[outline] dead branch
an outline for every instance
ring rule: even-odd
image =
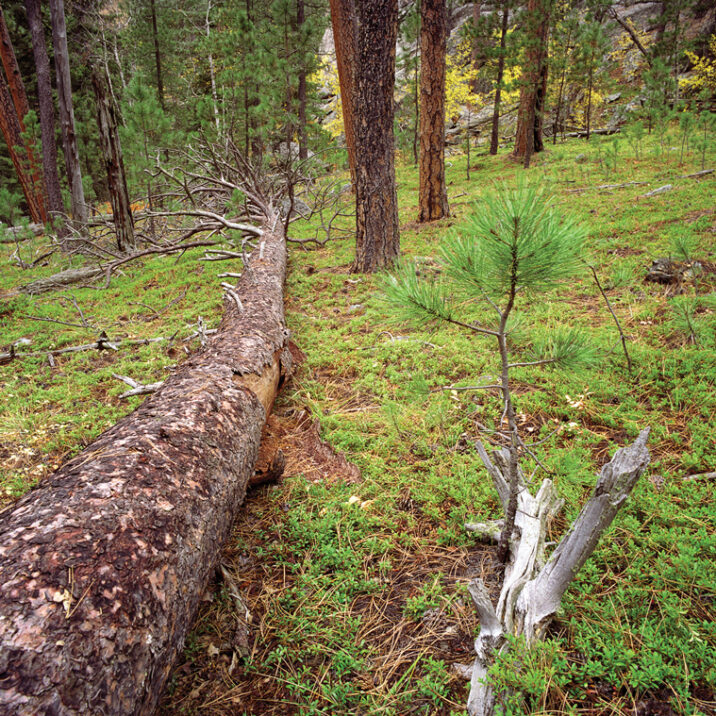
[[[119,397],[121,399],[125,399],[132,396],[149,394],[157,391],[165,382],[161,381],[149,384],[142,384],[129,377],[116,374],[113,373],[112,376],[130,386],[131,390],[122,393]]]
[[[484,583],[480,579],[473,580],[469,588],[481,622],[481,630],[475,642],[476,657],[474,662],[467,711],[472,716],[493,716],[496,698],[488,674],[497,654],[508,647],[506,635],[523,635],[528,647],[543,636],[548,623],[560,605],[563,595],[576,574],[595,549],[601,535],[611,523],[649,463],[650,456],[646,446],[649,428],[642,431],[633,445],[618,450],[610,463],[603,467],[592,496],[545,564],[546,535],[549,523],[563,505],[549,479],[544,480],[536,496],[531,495],[518,469],[518,506],[515,522],[517,536],[510,540],[511,561],[506,571],[497,606],[493,606]],[[477,442],[477,449],[486,468],[493,479],[502,503],[506,507],[510,492],[506,475],[509,452],[505,449],[492,453],[492,460],[481,444]],[[499,532],[498,523],[469,525],[471,529],[492,539]]]

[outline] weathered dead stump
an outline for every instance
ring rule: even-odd
[[[497,606],[493,606],[486,586],[478,577],[468,586],[480,618],[481,630],[475,642],[476,657],[471,674],[471,688],[467,706],[469,716],[492,716],[497,697],[489,681],[488,672],[499,652],[509,647],[507,636],[524,636],[527,647],[542,638],[549,622],[558,609],[566,589],[595,548],[601,535],[610,524],[649,463],[650,456],[646,444],[649,428],[642,431],[633,445],[618,450],[610,463],[603,467],[592,496],[545,564],[545,543],[549,521],[563,506],[550,479],[545,479],[536,495],[532,496],[521,474],[519,481],[518,504],[515,522],[516,534],[511,541],[511,561],[507,567]],[[493,453],[494,464],[482,446],[478,443],[478,452],[494,482],[501,501],[506,510],[510,492],[506,477],[508,454],[506,450]],[[465,527],[490,539],[499,540],[501,522],[484,524],[470,524]]]
[[[216,336],[168,379],[160,390],[16,504],[0,513],[0,714],[151,714],[189,628],[200,598],[254,470],[262,428],[280,382],[290,366],[283,310],[283,287],[286,265],[285,236],[265,225],[260,249],[255,252],[232,297],[227,298],[223,320]]]

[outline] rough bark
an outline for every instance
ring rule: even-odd
[[[446,69],[445,60],[447,40],[447,15],[446,0],[421,0],[421,67],[420,90],[421,99],[420,114],[419,217],[420,223],[443,218],[449,214],[445,177],[444,145],[445,123],[445,79]]]
[[[471,688],[467,706],[469,716],[493,716],[496,698],[489,681],[488,672],[499,652],[507,647],[506,635],[524,636],[528,647],[543,637],[547,625],[559,607],[566,589],[595,548],[601,535],[609,526],[649,463],[650,456],[646,444],[649,428],[641,432],[634,444],[616,452],[611,462],[603,467],[592,496],[548,560],[544,565],[545,546],[549,521],[558,513],[562,503],[549,479],[544,480],[536,496],[532,496],[521,474],[519,478],[518,506],[515,521],[519,536],[511,541],[512,560],[507,570],[497,605],[493,606],[484,583],[478,578],[469,586],[480,619],[481,630],[475,642],[476,659],[472,669]],[[480,456],[494,482],[505,510],[511,497],[506,475],[509,457],[507,449],[493,454],[494,464],[482,446],[478,444]],[[495,537],[495,523],[488,525],[468,525],[471,530]]]
[[[108,187],[112,209],[118,249],[123,252],[135,246],[134,223],[128,191],[115,110],[107,91],[108,79],[101,76],[99,69],[92,71],[92,82],[97,106],[100,143],[107,175]]]
[[[84,194],[75,127],[68,48],[67,43],[64,0],[49,0],[51,16],[53,45],[57,84],[58,102],[67,176],[70,189],[72,217],[77,223],[86,223],[88,215]]]
[[[229,300],[217,335],[169,377],[160,390],[16,504],[0,514],[0,711],[4,714],[151,714],[184,638],[254,469],[262,426],[288,362],[282,293],[286,262],[284,235],[270,228],[280,223],[272,216],[260,246],[236,288],[243,308]]]
[[[507,0],[503,0],[503,5],[500,38],[500,53],[498,59],[498,64],[494,106],[494,110],[492,120],[490,154],[496,156],[499,146],[499,124],[502,84],[504,73],[505,62],[506,40],[509,17],[509,6]]]
[[[162,110],[165,110],[165,102],[160,50],[155,0],[150,0],[150,6],[152,29],[152,33],[154,48],[156,77],[158,97]]]
[[[298,87],[297,91],[298,109],[298,130],[299,160],[303,161],[308,158],[307,115],[307,81],[305,65],[305,60],[303,57],[301,61],[301,66],[298,73]],[[304,0],[297,0],[296,5],[296,24],[300,33],[305,22],[305,5]]]
[[[5,79],[0,72],[0,128],[6,140],[11,158],[27,202],[32,222],[45,223],[47,220],[44,198],[44,192],[33,148],[23,139],[22,134],[25,130],[24,119],[29,110],[29,106],[24,86],[2,10],[0,6],[0,61],[4,69]]]
[[[525,158],[528,165],[530,154],[534,151],[541,151],[542,145],[541,132],[542,112],[538,105],[541,93],[544,102],[544,93],[542,89],[545,85],[551,0],[528,0],[526,27],[527,37],[527,44],[521,82],[520,105],[513,157],[518,158]]]
[[[394,106],[395,56],[397,34],[398,0],[362,0],[356,7],[356,61],[354,71],[352,108],[360,108],[360,114],[354,117],[356,149],[356,257],[352,269],[357,272],[371,272],[390,266],[399,256],[399,233],[394,162],[394,139],[393,128]]]
[[[353,88],[357,51],[356,42],[356,34],[355,9],[353,0],[329,0],[337,67],[338,71],[344,129],[352,185],[355,192],[356,180],[356,144],[354,123]]]
[[[24,0],[32,42],[34,60],[37,76],[39,113],[42,147],[42,157],[44,184],[47,200],[47,210],[52,218],[65,213],[57,167],[57,149],[55,139],[55,115],[52,94],[51,77],[49,60],[40,10],[39,0]]]

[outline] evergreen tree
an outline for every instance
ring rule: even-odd
[[[559,215],[544,192],[522,184],[518,188],[489,193],[479,213],[473,214],[443,245],[441,255],[445,279],[439,282],[419,278],[415,266],[406,263],[385,284],[386,295],[399,317],[421,322],[443,322],[456,325],[478,336],[486,336],[495,341],[500,359],[500,376],[494,385],[478,386],[474,389],[499,389],[502,394],[502,418],[496,422],[496,434],[506,439],[509,456],[508,474],[510,497],[499,545],[499,559],[505,563],[517,508],[518,474],[518,457],[525,447],[519,432],[511,385],[511,373],[524,366],[547,365],[569,367],[589,358],[590,354],[583,338],[573,330],[553,330],[548,340],[537,346],[536,354],[525,360],[513,360],[508,339],[518,301],[527,294],[534,296],[574,274],[578,267],[584,239],[584,230],[569,219]],[[475,321],[463,315],[466,307],[481,301],[494,320]]]

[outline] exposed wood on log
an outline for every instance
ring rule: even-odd
[[[283,285],[286,265],[285,238],[265,224],[263,259],[256,253],[236,288],[245,310],[238,312],[233,301],[228,301],[218,334],[171,375],[159,391],[13,506],[0,513],[0,711],[4,714],[151,714],[176,656],[181,649],[196,609],[254,469],[262,428],[282,377],[291,369],[283,311]]]

